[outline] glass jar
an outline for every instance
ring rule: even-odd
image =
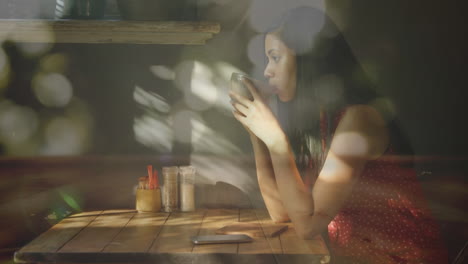
[[[163,167],[162,172],[164,184],[163,189],[163,210],[166,212],[172,212],[177,211],[178,207],[178,167],[173,166],[171,167]]]
[[[191,166],[179,166],[180,180],[180,207],[181,211],[185,212],[194,211],[195,209],[195,175],[196,171],[195,167]]]

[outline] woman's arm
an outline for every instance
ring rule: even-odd
[[[289,220],[289,218],[281,200],[273,170],[273,168],[269,152],[265,144],[254,135],[250,133],[251,140],[254,151],[256,167],[257,176],[262,196],[266,205],[268,211],[273,221],[278,222],[285,222]]]
[[[234,109],[233,113],[235,118],[240,122],[253,134],[266,145],[270,154],[271,162],[279,193],[282,203],[298,234],[305,239],[311,238],[326,230],[329,223],[339,211],[350,194],[354,184],[361,173],[367,161],[380,156],[385,150],[388,144],[388,132],[385,122],[378,112],[370,106],[360,105],[349,107],[337,127],[323,167],[314,185],[312,192],[304,185],[296,166],[290,144],[284,132],[276,119],[255,88],[250,82],[246,81],[247,86],[254,97],[253,101],[233,93],[229,94],[238,102],[233,102]]]
[[[294,224],[297,232],[302,238],[309,239],[325,231],[329,223],[339,211],[348,197],[366,162],[379,156],[384,152],[388,142],[388,135],[384,120],[380,116],[373,108],[366,106],[354,106],[349,108],[336,129],[334,138],[332,140],[331,147],[321,171],[311,193],[305,187],[297,170],[289,142],[285,136],[279,137],[268,145],[279,191],[281,198],[290,218]]]

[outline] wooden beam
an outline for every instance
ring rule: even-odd
[[[133,21],[111,20],[29,20],[5,19],[0,21],[0,39],[9,39],[13,41],[24,42],[69,43],[114,43],[137,44],[172,44],[195,45],[203,44],[215,34],[220,32],[220,23],[206,22],[166,21]]]

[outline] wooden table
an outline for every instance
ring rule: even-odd
[[[233,222],[248,222],[264,224],[272,222],[266,210],[242,209],[203,209],[188,213],[139,213],[133,210],[114,210],[87,212],[73,215],[63,220],[15,253],[15,263],[49,263],[53,262],[72,263],[98,263],[109,262],[132,263],[141,262],[164,263],[316,263],[328,263],[330,258],[328,250],[320,235],[312,240],[302,240],[296,234],[290,223],[287,231],[276,237],[271,238],[257,237],[250,243],[228,244],[193,245],[190,240],[190,236],[215,234],[215,230]]]

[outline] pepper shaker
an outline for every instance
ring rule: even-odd
[[[194,166],[179,166],[180,182],[180,205],[181,211],[186,212],[195,211],[195,174],[196,170]]]
[[[178,210],[178,167],[175,166],[171,167],[162,167],[162,171],[164,183],[163,190],[163,210],[166,212],[172,212]]]

